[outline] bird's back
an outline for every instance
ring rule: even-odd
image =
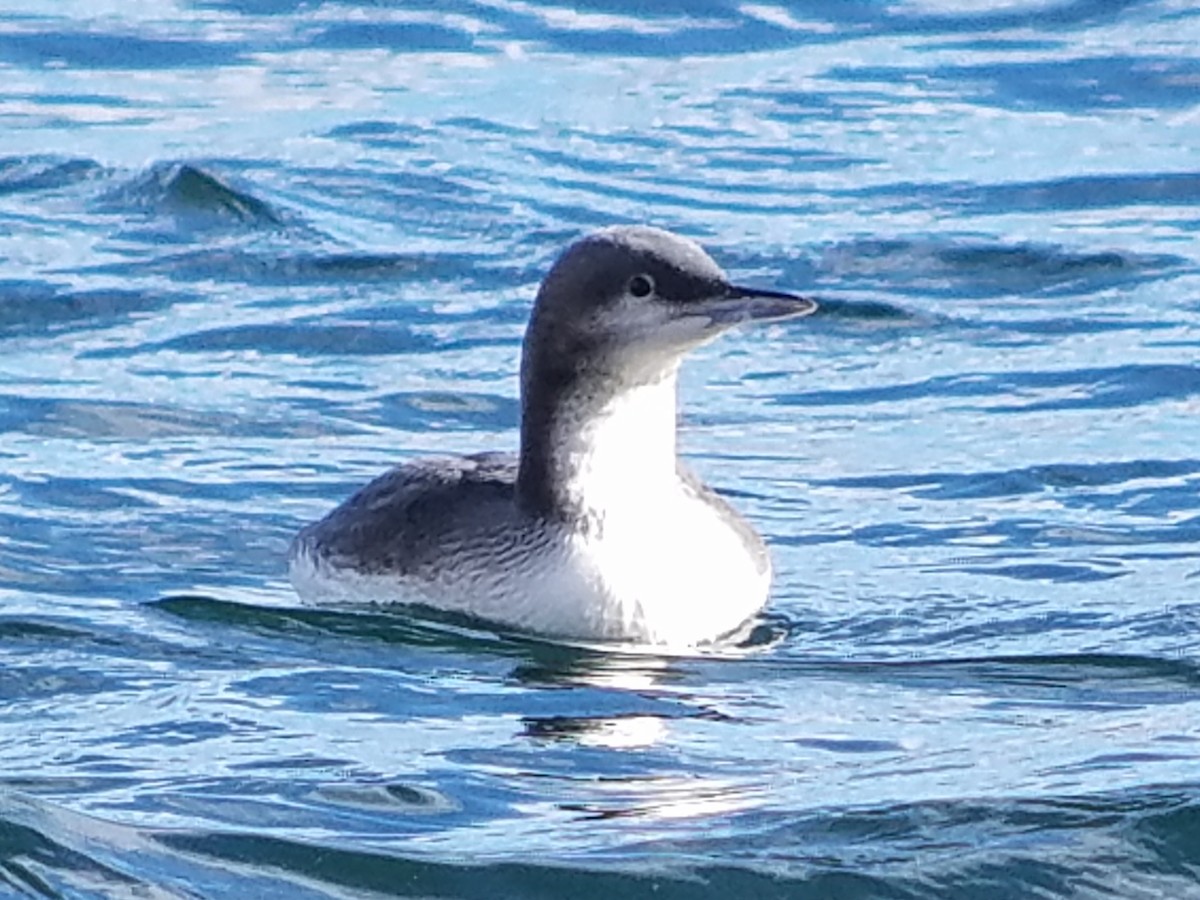
[[[452,565],[457,553],[487,554],[489,547],[502,556],[506,545],[528,543],[537,525],[520,514],[515,503],[516,459],[512,454],[486,453],[467,456],[419,460],[395,468],[370,482],[322,519],[302,530],[293,542],[290,555],[293,573],[301,562],[320,568],[396,578],[436,579],[440,570]]]

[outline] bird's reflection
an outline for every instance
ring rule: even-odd
[[[525,734],[529,737],[538,739],[576,742],[581,745],[617,749],[634,749],[654,746],[666,737],[668,730],[665,717],[645,715],[630,715],[614,717],[578,717],[566,716],[528,717],[523,720]]]
[[[709,681],[704,668],[753,656],[771,643],[770,637],[776,633],[769,623],[756,622],[740,636],[743,640],[685,652],[672,653],[640,647],[575,647],[545,645],[512,670],[511,677],[526,687],[590,689],[604,691],[609,698],[616,694],[618,704],[632,708],[614,713],[607,702],[605,712],[592,711],[578,715],[563,714],[523,717],[524,736],[538,740],[569,741],[583,746],[625,750],[651,747],[669,740],[671,722],[684,719],[726,719],[728,715],[715,708],[700,687]]]

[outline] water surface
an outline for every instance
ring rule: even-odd
[[[610,0],[570,9],[537,3],[372,4],[216,0],[162,5],[8,4],[0,20],[0,882],[11,896],[828,897],[1200,897],[1200,201],[1200,15],[1184,2],[1115,2],[639,4]],[[819,316],[730,336],[696,354],[683,376],[686,455],[768,535],[778,574],[771,604],[746,647],[671,657],[563,646],[459,623],[296,609],[283,570],[290,535],[386,467],[421,454],[514,447],[518,341],[537,282],[563,244],[595,226],[647,221],[699,238],[738,279],[822,296]]]

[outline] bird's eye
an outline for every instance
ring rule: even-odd
[[[649,275],[639,274],[631,278],[628,285],[628,291],[630,295],[636,298],[643,298],[649,296],[654,290],[654,281]]]

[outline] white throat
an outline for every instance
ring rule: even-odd
[[[559,440],[556,467],[566,498],[578,515],[568,540],[566,576],[552,585],[556,596],[582,597],[580,604],[596,633],[637,634],[650,641],[685,644],[732,630],[763,604],[770,579],[769,568],[747,545],[734,522],[737,514],[681,484],[676,453],[676,366],[658,380],[622,391],[598,407],[593,406],[577,419],[559,419],[555,435]],[[603,600],[590,606],[589,597]]]
[[[591,409],[586,419],[559,421],[559,469],[567,494],[574,506],[590,518],[604,518],[623,511],[645,515],[654,497],[677,488],[676,426],[677,422],[677,366],[672,366],[658,380],[622,391],[598,409]]]

